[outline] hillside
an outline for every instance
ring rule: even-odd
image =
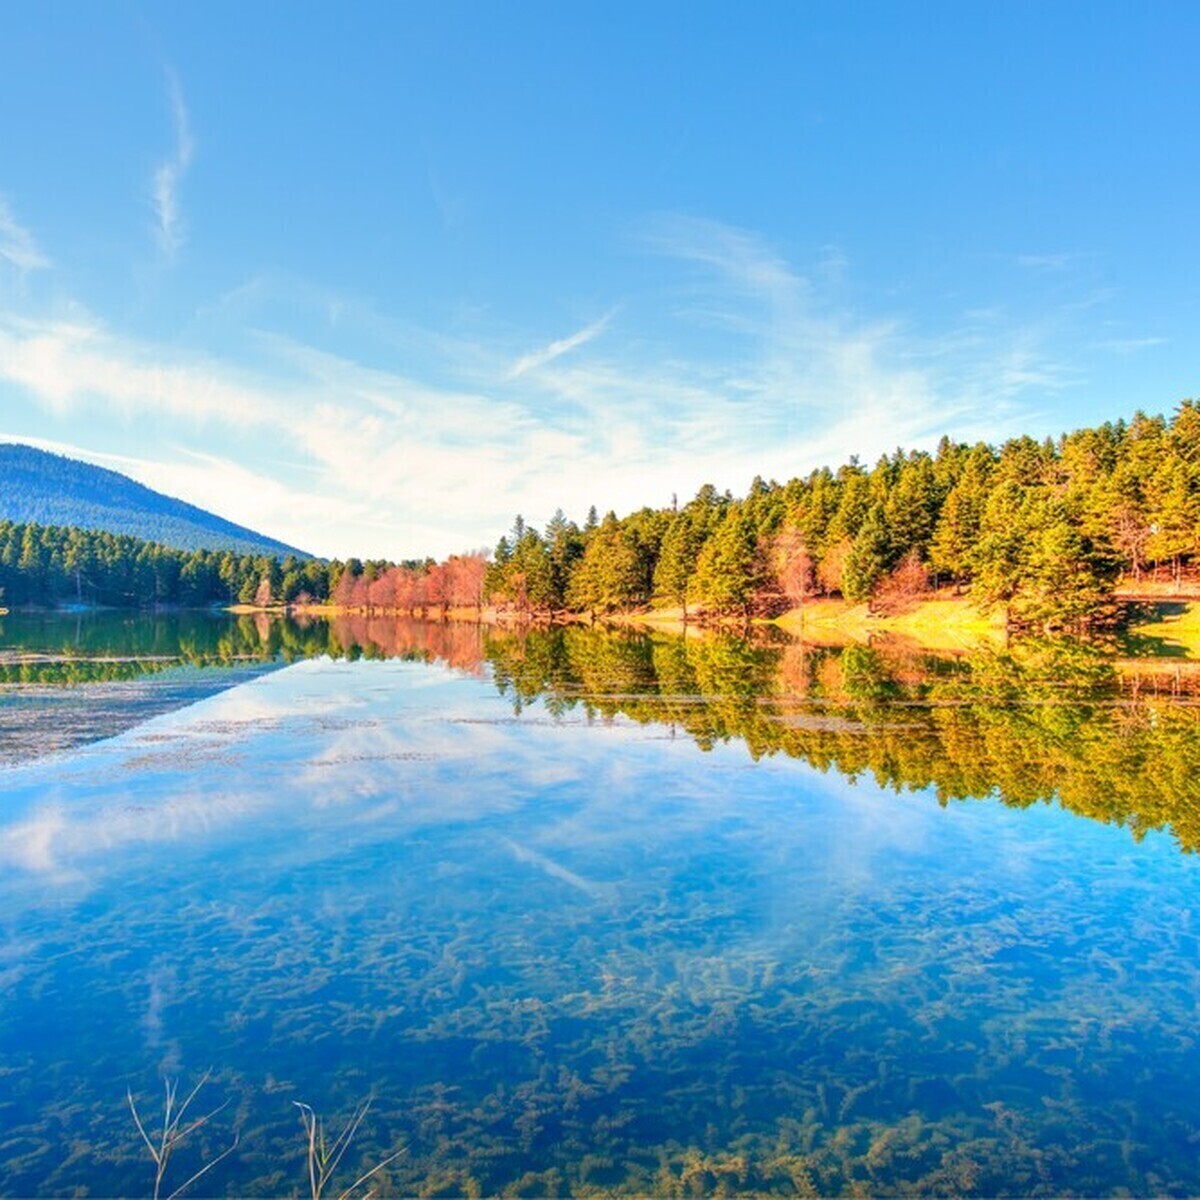
[[[127,535],[185,550],[229,550],[243,554],[310,557],[306,553],[179,500],[158,493],[116,472],[21,444],[0,444],[0,520],[67,526]]]

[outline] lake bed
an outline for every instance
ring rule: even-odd
[[[298,1101],[337,1121],[371,1098],[344,1179],[403,1149],[374,1183],[401,1194],[773,1193],[1194,1194],[1200,1187],[1195,1149],[1200,880],[1190,838],[1198,802],[1190,764],[1197,712],[1187,696],[1133,697],[1091,660],[1052,673],[1019,662],[927,663],[766,644],[561,631],[526,636],[404,623],[284,630],[214,620],[228,652],[187,650],[170,668],[230,683],[172,699],[106,738],[2,768],[0,1188],[8,1194],[146,1194],[153,1173],[126,1106],[126,1089],[153,1113],[165,1074],[189,1085],[212,1069],[199,1104],[227,1106],[179,1151],[177,1184],[239,1137],[199,1190],[223,1194],[299,1193],[305,1183]],[[1103,764],[1129,772],[1128,755],[1141,756],[1145,787],[1113,790]],[[18,619],[4,618],[7,641],[31,649]]]

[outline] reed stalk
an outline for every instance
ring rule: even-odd
[[[309,1180],[311,1200],[324,1200],[325,1190],[347,1151],[362,1121],[371,1107],[371,1100],[366,1100],[352,1115],[332,1143],[328,1140],[323,1121],[308,1104],[292,1101],[299,1110],[306,1137],[306,1162]],[[402,1147],[361,1175],[345,1189],[337,1193],[337,1200],[351,1200],[357,1190],[381,1170],[404,1152]],[[360,1196],[356,1200],[370,1200],[375,1194],[373,1189]]]
[[[161,1125],[154,1128],[152,1136],[139,1113],[131,1091],[127,1088],[127,1099],[136,1127],[152,1158],[155,1168],[153,1195],[154,1200],[160,1200],[163,1184],[171,1157],[177,1146],[192,1133],[204,1126],[228,1105],[228,1100],[203,1115],[185,1122],[190,1106],[211,1075],[211,1069],[205,1072],[199,1081],[182,1102],[178,1101],[178,1080],[164,1079],[165,1093]],[[173,1200],[230,1154],[238,1144],[239,1136],[235,1130],[233,1143],[168,1195],[166,1200]]]

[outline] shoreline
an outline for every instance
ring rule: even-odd
[[[870,611],[868,605],[827,597],[812,599],[773,618],[719,618],[687,616],[677,607],[650,608],[595,616],[564,610],[553,613],[522,613],[493,606],[462,606],[411,611],[388,607],[368,608],[321,604],[229,605],[206,609],[241,616],[290,617],[300,619],[355,617],[377,620],[404,618],[435,622],[463,622],[510,630],[564,626],[604,627],[700,637],[713,633],[779,630],[813,645],[869,644],[880,637],[903,639],[931,652],[960,653],[983,648],[1002,649],[1011,637],[1001,610],[981,614],[966,596],[955,596],[949,589],[914,600],[891,612]],[[1143,643],[1146,653],[1132,652],[1139,659],[1157,658],[1182,662],[1200,659],[1200,587],[1136,586],[1130,584],[1118,588],[1113,598],[1127,611],[1121,635],[1131,644]],[[127,610],[73,605],[66,609],[28,610],[71,613]],[[23,610],[0,609],[0,617]],[[182,611],[173,607],[146,612]]]
[[[776,628],[815,644],[869,643],[875,636],[899,636],[934,651],[960,652],[983,646],[999,648],[1010,638],[1003,612],[980,613],[965,595],[933,594],[891,612],[871,612],[867,604],[854,604],[838,598],[816,598],[772,618],[684,619],[681,608],[655,608],[596,616],[571,611],[525,614],[488,605],[412,611],[389,608],[356,608],[327,604],[312,605],[230,606],[226,611],[240,615],[269,615],[320,618],[358,616],[373,619],[407,618],[437,622],[460,621],[507,629],[578,625],[653,631],[700,637],[712,632]],[[1200,598],[1184,594],[1158,595],[1130,590],[1117,592],[1115,599],[1131,612],[1124,633],[1128,638],[1152,640],[1177,651],[1178,658],[1200,657]]]

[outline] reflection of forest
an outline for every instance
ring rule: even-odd
[[[67,753],[133,729],[151,719],[187,707],[278,666],[282,651],[254,625],[199,613],[180,613],[154,618],[121,613],[101,612],[83,615],[25,614],[0,620],[0,764],[28,762],[50,754]]]
[[[121,618],[16,638],[10,621],[0,655],[0,685],[52,685],[128,681],[183,664],[205,667],[328,656],[336,659],[399,658],[440,663],[478,675],[488,664],[498,689],[518,706],[539,699],[556,714],[578,707],[589,714],[665,725],[707,747],[736,738],[754,758],[781,753],[852,778],[865,775],[896,789],[934,788],[941,801],[996,797],[1016,807],[1056,799],[1074,813],[1127,826],[1137,835],[1169,827],[1184,850],[1200,849],[1200,679],[1168,661],[1119,662],[1101,650],[1078,642],[1023,643],[1010,649],[941,658],[898,642],[840,647],[809,647],[776,632],[752,642],[730,635],[688,637],[572,627],[513,631],[462,623],[348,615],[326,620],[278,621],[261,614],[232,620],[176,619],[165,622]]]
[[[1200,849],[1200,709],[1196,705],[1197,680],[1152,662],[1131,666],[1081,643],[1025,643],[1013,649],[946,659],[898,644],[814,648],[779,637],[753,642],[730,636],[693,637],[605,632],[580,627],[512,632],[461,624],[344,618],[329,625],[328,650],[335,654],[418,657],[473,670],[486,658],[498,688],[518,706],[539,698],[556,714],[579,706],[590,715],[625,717],[687,734],[703,748],[734,739],[744,742],[752,757],[781,753],[852,778],[868,774],[885,787],[935,790],[941,802],[994,797],[1016,807],[1055,799],[1075,814],[1128,826],[1138,838],[1150,830],[1170,828],[1183,850]]]

